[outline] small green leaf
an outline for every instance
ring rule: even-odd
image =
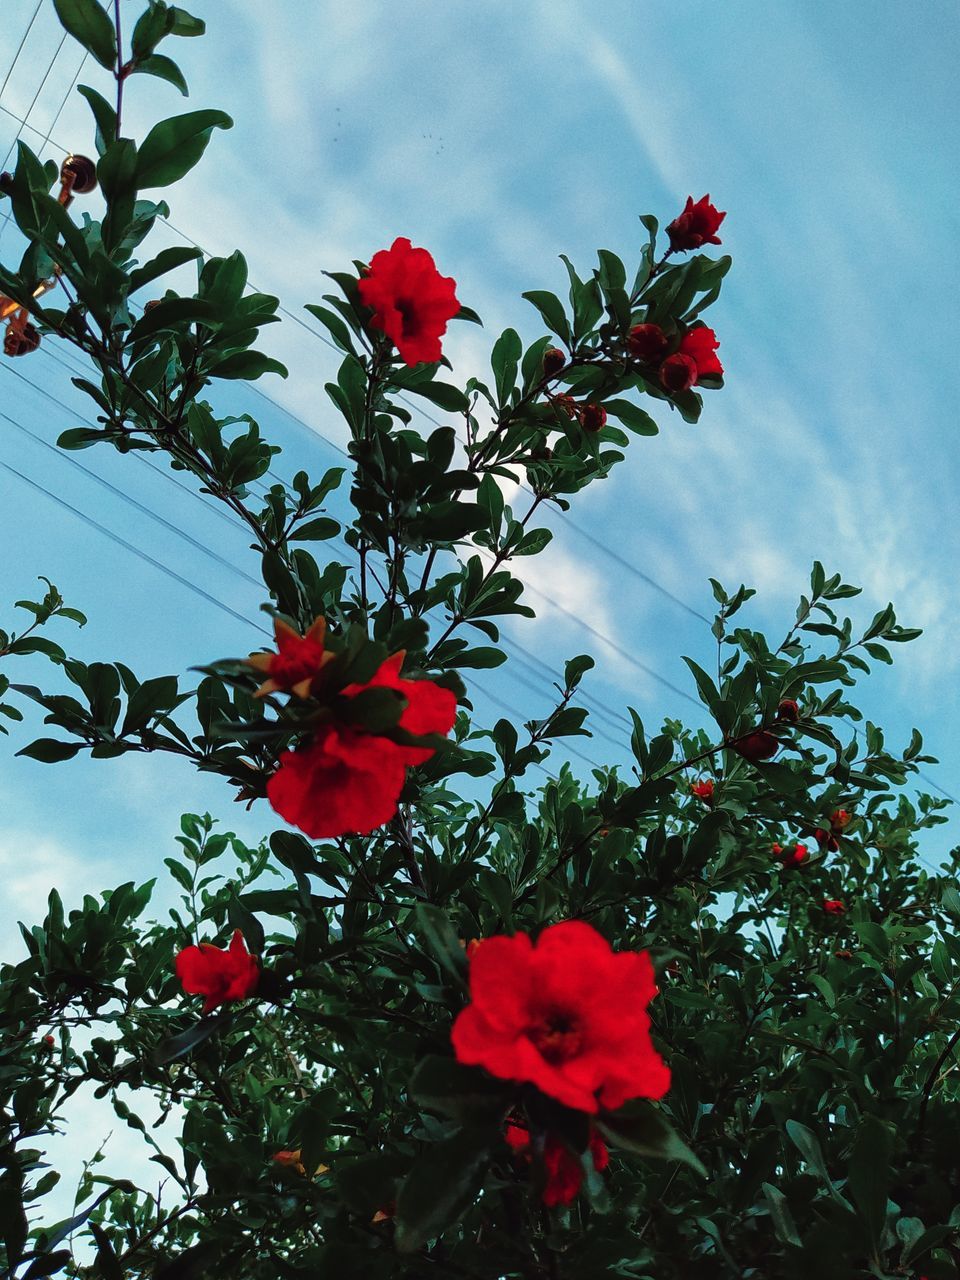
[[[73,758],[81,749],[81,743],[68,743],[58,740],[42,738],[36,740],[16,753],[19,756],[25,756],[46,763],[58,763]]]
[[[228,357],[205,371],[209,376],[227,379],[241,379],[247,381],[253,381],[268,373],[275,373],[286,379],[288,371],[282,363],[259,352],[250,350],[238,352]]]
[[[645,1100],[633,1100],[616,1111],[598,1116],[596,1123],[598,1129],[613,1145],[635,1153],[660,1159],[679,1160],[689,1165],[703,1176],[707,1176],[705,1168],[697,1157],[680,1139],[661,1111]]]
[[[97,0],[54,0],[54,6],[62,26],[75,39],[105,68],[113,70],[117,61],[117,44],[113,23]]]
[[[186,97],[189,93],[188,86],[181,70],[172,59],[164,55],[154,54],[136,61],[132,72],[147,74],[161,79],[175,86]]]
[[[214,110],[202,110],[173,117],[159,123],[150,131],[139,149],[137,183],[139,189],[168,186],[184,177],[202,157],[214,128],[231,129],[233,121],[225,112]]]

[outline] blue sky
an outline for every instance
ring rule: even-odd
[[[727,213],[722,246],[736,261],[712,318],[728,377],[695,428],[661,412],[662,435],[633,443],[626,463],[577,502],[572,519],[698,611],[711,612],[708,576],[761,589],[748,619],[780,636],[816,557],[866,589],[854,608],[862,621],[892,598],[904,623],[926,631],[863,691],[863,706],[901,742],[916,723],[945,764],[931,775],[955,793],[960,747],[954,716],[958,670],[957,369],[957,120],[954,79],[960,19],[953,2],[927,0],[920,11],[882,0],[865,21],[860,6],[654,0],[456,4],[427,0],[405,6],[286,0],[198,0],[210,34],[178,47],[196,105],[221,105],[235,117],[235,130],[216,134],[204,164],[171,192],[172,223],[213,252],[246,251],[253,281],[296,311],[326,290],[320,273],[368,256],[400,234],[428,247],[488,327],[458,326],[446,347],[460,375],[484,374],[490,343],[507,323],[534,339],[540,330],[520,291],[563,287],[562,250],[587,270],[601,245],[633,261],[642,239],[637,214],[652,211],[668,222],[688,195],[708,191]],[[53,881],[69,896],[154,870],[168,853],[181,807],[207,808],[251,839],[273,826],[265,807],[245,814],[221,786],[157,757],[38,766],[0,743],[0,860],[10,891],[6,916],[35,911]],[[30,595],[36,574],[48,574],[91,621],[81,634],[64,625],[57,637],[82,659],[121,658],[143,675],[176,671],[257,645],[256,631],[186,591],[18,481],[4,474],[4,555],[0,564],[0,602]],[[694,712],[690,704],[550,607],[551,598],[678,687],[693,690],[680,651],[710,663],[714,647],[705,625],[622,569],[559,517],[552,549],[525,569],[540,618],[513,634],[549,668],[586,649],[600,661],[587,689],[614,709],[633,703],[649,724]],[[5,460],[253,620],[257,591],[1,420]],[[259,394],[221,396],[221,403],[253,413],[284,450],[275,469],[320,471],[339,461],[334,446],[291,421],[283,405],[336,444],[345,436],[322,389],[336,357],[289,319],[268,333],[266,347],[289,363],[290,380],[264,379]],[[243,539],[199,502],[138,463],[99,450],[73,455],[247,572],[257,572]],[[88,411],[47,351],[0,367],[0,408],[49,441],[78,420],[41,393]],[[45,4],[0,103],[25,114],[60,39],[51,5]],[[545,678],[513,662],[481,682],[526,717],[548,708]],[[174,89],[144,77],[129,84],[125,119],[135,136],[159,116],[187,109]],[[38,146],[81,59],[68,44],[39,95],[24,136]],[[65,147],[92,152],[88,109],[74,93],[52,133]],[[34,7],[23,0],[0,15],[4,70]],[[592,759],[612,758],[619,748],[603,738],[581,744]],[[56,680],[21,662],[10,678]],[[0,260],[13,261],[16,235],[0,236]],[[106,74],[87,62],[80,80],[101,86]],[[502,712],[478,692],[477,709],[492,721]],[[0,113],[3,150],[18,126]]]

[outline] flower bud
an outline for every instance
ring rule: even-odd
[[[755,762],[768,759],[774,755],[778,749],[779,744],[777,739],[771,734],[764,730],[757,730],[730,744],[731,748],[745,759]]]
[[[15,327],[12,323],[5,333],[3,345],[4,354],[11,356],[19,356],[27,354],[37,349],[40,344],[40,336],[34,325],[25,322],[21,327]]]
[[[584,430],[593,433],[599,432],[607,422],[607,413],[603,405],[593,402],[588,402],[582,405],[580,415],[581,424]]]
[[[667,338],[660,326],[652,323],[637,324],[630,329],[627,339],[627,345],[630,355],[644,364],[658,364],[665,356],[668,344]]]
[[[834,900],[826,899],[823,903],[823,909],[828,915],[839,916],[845,914],[847,909],[842,900]]]
[[[815,828],[814,837],[818,845],[822,849],[826,849],[831,852],[836,852],[839,848],[839,843],[833,834],[829,831],[823,828]]]
[[[799,706],[796,700],[792,699],[782,699],[777,707],[776,720],[781,721],[795,723],[799,720]]]
[[[853,952],[848,949],[839,949],[834,952],[835,959],[836,958],[848,961],[853,959]]]
[[[68,155],[61,167],[60,176],[61,182],[74,194],[87,194],[93,191],[97,186],[96,165],[91,159],[82,155]]]
[[[543,371],[546,376],[552,376],[560,372],[566,364],[566,357],[564,352],[558,348],[549,348],[544,352],[543,359]]]
[[[698,367],[696,361],[691,357],[680,352],[676,352],[665,360],[660,367],[659,373],[661,385],[668,391],[676,394],[689,390],[696,384],[698,376]]]
[[[837,809],[831,813],[830,818],[831,831],[834,835],[838,835],[842,833],[852,820],[852,815],[847,811],[843,809]]]
[[[721,244],[720,238],[715,234],[727,213],[719,211],[710,201],[709,195],[706,195],[694,203],[692,196],[688,196],[684,210],[667,226],[667,233],[672,251],[685,251],[699,248],[705,244]]]

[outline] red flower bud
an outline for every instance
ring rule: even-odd
[[[842,900],[836,900],[826,899],[823,903],[823,909],[828,915],[839,916],[845,914],[847,909]]]
[[[705,244],[721,244],[721,240],[715,234],[727,213],[719,211],[710,201],[708,194],[695,203],[692,196],[688,196],[684,209],[678,217],[667,226],[667,233],[672,251],[685,251],[699,248]]]
[[[24,323],[20,327],[11,322],[4,336],[3,349],[5,354],[9,356],[21,356],[36,350],[40,344],[40,335],[34,326],[29,323]]]
[[[830,818],[831,830],[835,836],[842,833],[852,820],[852,815],[847,811],[843,809],[838,809],[831,813]]]
[[[546,1184],[543,1191],[543,1203],[549,1207],[571,1204],[581,1189],[584,1174],[581,1162],[565,1145],[560,1139],[548,1132],[543,1145],[543,1161],[547,1176]],[[531,1137],[529,1131],[520,1124],[508,1121],[504,1135],[506,1143],[517,1156],[531,1162]],[[606,1168],[609,1162],[609,1151],[599,1135],[591,1128],[588,1148],[593,1160],[594,1168],[599,1172]]]
[[[668,344],[668,339],[659,325],[651,323],[634,325],[630,330],[627,339],[627,345],[630,355],[644,364],[657,364],[664,358]]]
[[[772,846],[772,852],[785,868],[800,866],[808,860],[809,854],[807,847],[798,842],[793,849],[785,849],[777,843]]]
[[[543,370],[545,375],[552,376],[560,372],[566,364],[566,357],[564,352],[557,348],[549,348],[544,352],[543,361]]]
[[[697,366],[692,357],[677,352],[667,358],[660,367],[659,373],[661,385],[668,391],[676,394],[690,389],[697,383]]]
[[[557,395],[552,398],[552,403],[555,409],[559,411],[569,418],[579,417],[580,407],[573,397],[568,394],[563,393]]]
[[[55,1040],[53,1036],[48,1034],[43,1037],[42,1040],[43,1045],[47,1048],[52,1048],[55,1044]]]
[[[778,739],[765,730],[757,730],[736,741],[730,743],[731,748],[745,759],[754,762],[768,759],[775,754],[779,746]]]
[[[703,801],[708,807],[713,805],[715,785],[713,779],[708,778],[690,784],[690,789],[691,793]]]
[[[848,949],[839,949],[834,952],[834,956],[839,959],[848,960],[853,960],[853,952]]]
[[[607,411],[602,405],[594,402],[588,402],[581,405],[580,418],[583,429],[591,433],[597,433],[603,428],[607,420]]]
[[[780,721],[795,723],[799,718],[799,706],[796,700],[792,699],[782,699],[779,704],[777,710],[776,719]]]

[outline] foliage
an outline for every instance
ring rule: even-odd
[[[16,172],[0,184],[29,247],[17,269],[0,268],[0,289],[25,307],[44,340],[66,340],[90,359],[92,376],[73,380],[96,404],[98,426],[66,431],[61,447],[153,451],[224,505],[260,552],[267,610],[303,633],[320,616],[328,623],[338,690],[368,680],[387,655],[406,650],[406,669],[454,690],[461,708],[453,738],[408,772],[396,817],[371,834],[314,843],[284,828],[251,849],[206,816],[186,815],[167,869],[181,895],[169,919],[147,915],[153,884],[126,883],[67,910],[54,889],[43,924],[21,929],[27,954],[0,969],[0,1273],[4,1278],[377,1277],[748,1277],[960,1275],[956,1046],[960,1039],[957,850],[939,876],[920,864],[918,843],[943,819],[942,802],[903,790],[925,757],[919,733],[897,753],[854,704],[857,680],[915,634],[888,607],[861,628],[841,612],[856,590],[818,565],[780,644],[741,622],[752,591],[715,586],[716,675],[687,659],[710,729],[668,721],[651,737],[633,711],[633,767],[530,780],[558,740],[590,732],[578,691],[593,659],[572,657],[554,706],[528,725],[478,723],[470,707],[470,672],[504,662],[503,623],[533,614],[511,562],[543,551],[550,534],[533,520],[543,506],[562,510],[623,459],[631,437],[659,430],[646,405],[696,423],[704,403],[697,390],[666,391],[654,368],[631,355],[631,328],[657,325],[674,349],[718,297],[730,258],[658,256],[656,219],[634,269],[606,249],[586,277],[567,261],[567,299],[538,288],[525,295],[548,332],[527,346],[512,328],[493,343],[490,379],[456,383],[450,363],[404,365],[359,297],[360,262],[311,308],[344,357],[327,393],[350,430],[349,564],[313,554],[341,525],[325,510],[345,471],[258,488],[278,453],[251,417],[219,417],[206,389],[286,370],[256,347],[279,302],[248,290],[245,259],[143,248],[166,205],[140,196],[184,177],[229,118],[207,109],[158,122],[139,143],[122,135],[123,86],[138,71],[186,88],[160,41],[203,31],[185,10],[152,0],[133,27],[130,48],[95,0],[54,0],[63,25],[114,78],[115,104],[88,85],[105,216],[78,220],[52,191],[57,175],[20,142]],[[571,919],[587,921],[619,950],[649,950],[660,978],[650,1017],[673,1084],[661,1104],[635,1100],[595,1120],[613,1159],[604,1173],[593,1163],[589,1119],[537,1091],[456,1062],[449,1029],[468,998],[470,941]],[[257,693],[258,675],[236,655],[189,676],[139,676],[120,662],[82,663],[34,632],[57,616],[83,622],[51,586],[26,633],[0,636],[0,660],[38,651],[54,661],[58,692],[12,684],[56,732],[21,749],[39,761],[167,751],[261,803],[278,758],[316,722],[316,706]],[[51,1224],[43,1206],[60,1175],[44,1163],[45,1144],[91,1095],[140,1136],[164,1176],[161,1191],[103,1178],[92,1153],[70,1219]],[[199,941],[225,942],[238,928],[263,966],[257,997],[201,1016],[175,977],[174,954]],[[545,1136],[583,1163],[582,1193],[569,1205],[543,1206]],[[406,745],[397,704],[357,699],[353,726]],[[411,426],[408,397],[423,398],[456,422],[424,437]],[[196,258],[196,287],[135,304],[134,296],[178,280]],[[800,839],[819,850],[802,865],[781,866],[771,849]],[[531,1155],[519,1160],[503,1138],[508,1117],[524,1121]],[[502,480],[527,483],[523,513],[504,503]],[[59,279],[62,310],[33,295],[47,278]],[[746,744],[769,734],[779,756],[764,762]],[[830,814],[843,807],[854,819],[833,834]],[[713,778],[706,802],[689,784]]]

